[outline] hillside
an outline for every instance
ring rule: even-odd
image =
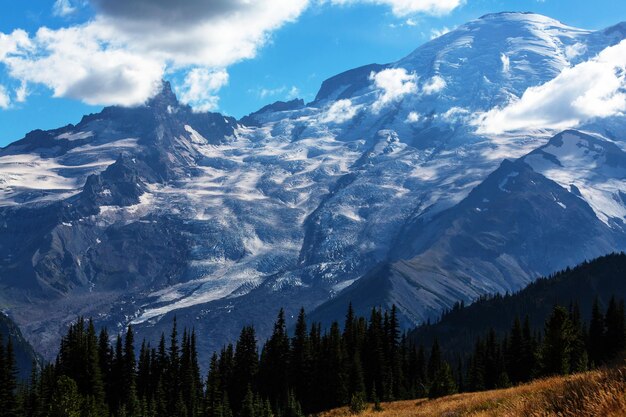
[[[542,327],[555,304],[566,305],[576,301],[580,307],[581,315],[585,320],[589,318],[593,301],[597,297],[601,307],[605,309],[612,295],[622,299],[626,293],[626,253],[608,255],[580,265],[572,269],[567,269],[550,277],[539,279],[519,292],[502,296],[484,297],[471,305],[463,307],[459,305],[444,315],[438,323],[418,327],[409,333],[409,338],[428,347],[436,337],[448,353],[470,352],[477,336],[483,337],[492,328],[499,334],[508,331],[516,316],[523,318],[528,315],[531,328],[538,329]]]
[[[20,379],[26,379],[30,374],[31,367],[34,361],[41,364],[41,358],[34,350],[32,346],[26,341],[17,325],[8,317],[4,314],[0,312],[0,335],[4,344],[6,344],[10,336],[13,343],[15,355],[15,357]]]
[[[556,377],[539,380],[512,388],[474,393],[457,394],[433,400],[428,399],[382,403],[383,411],[375,412],[370,409],[358,415],[365,417],[406,417],[465,416],[480,417],[495,416],[521,417],[534,416],[602,416],[606,417],[626,415],[626,369],[622,367],[617,369],[601,370],[588,372],[565,377]],[[335,417],[354,416],[346,407],[321,414],[321,417]]]

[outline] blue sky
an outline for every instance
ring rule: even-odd
[[[4,92],[5,102],[0,96],[0,146],[4,146],[36,128],[48,129],[78,122],[82,115],[99,111],[106,104],[134,104],[150,93],[151,84],[146,80],[164,77],[173,81],[179,93],[192,105],[240,117],[274,101],[299,97],[311,102],[323,80],[342,71],[372,62],[385,63],[401,58],[445,28],[449,29],[487,13],[512,10],[536,12],[550,16],[570,25],[590,29],[601,29],[626,19],[626,2],[611,0],[544,0],[501,1],[489,0],[443,0],[449,6],[444,10],[422,10],[419,0],[409,0],[415,10],[400,10],[393,8],[403,0],[293,0],[294,8],[278,15],[261,7],[249,16],[253,20],[233,23],[233,32],[245,28],[253,21],[262,23],[243,40],[236,33],[189,31],[189,42],[201,42],[205,39],[213,39],[211,43],[193,50],[180,52],[181,44],[169,49],[170,38],[163,36],[168,45],[158,45],[163,22],[170,24],[168,18],[162,20],[158,10],[147,20],[125,5],[135,3],[139,9],[147,0],[126,0],[117,9],[114,0],[30,0],[8,2],[0,19],[0,95]],[[203,4],[193,1],[153,0],[158,3],[187,4],[190,8],[180,10],[180,17],[171,24],[179,28],[202,27],[202,20],[229,26],[228,17],[220,17],[221,10],[197,11]],[[135,36],[123,22],[146,29],[145,38],[158,39],[153,44]],[[35,37],[42,26],[48,28],[58,47],[50,50],[44,36]],[[109,31],[125,39],[124,44],[111,46],[111,41],[99,37]],[[3,44],[5,52],[12,46],[18,62],[3,60]],[[72,42],[81,42],[93,35],[97,41],[86,43],[74,51]],[[31,42],[15,49],[16,41],[25,37]],[[188,21],[188,15],[199,15],[198,20]],[[93,61],[82,58],[93,53]],[[117,59],[124,64],[121,70],[117,65]],[[54,61],[44,60],[54,54]],[[278,3],[285,0],[263,0]]]

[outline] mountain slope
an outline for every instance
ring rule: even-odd
[[[608,255],[560,272],[549,277],[540,279],[517,292],[503,296],[488,297],[463,308],[455,309],[444,315],[440,321],[434,324],[421,326],[411,331],[408,336],[413,340],[428,346],[436,337],[449,353],[470,352],[477,337],[484,337],[492,327],[500,336],[509,331],[516,315],[523,319],[527,314],[532,329],[542,328],[554,305],[558,304],[567,306],[574,302],[578,303],[582,318],[587,322],[591,315],[591,308],[597,296],[602,310],[605,311],[611,297],[624,298],[626,294],[626,255],[622,253]]]
[[[37,366],[41,366],[43,362],[41,358],[34,350],[30,344],[26,340],[17,326],[8,316],[3,313],[0,313],[0,334],[2,337],[2,343],[6,345],[6,344],[10,338],[13,345],[16,364],[18,372],[18,379],[26,381],[30,376],[33,363]]]
[[[389,306],[397,304],[407,323],[419,324],[460,300],[468,302],[486,293],[502,293],[519,289],[537,277],[613,251],[626,249],[621,212],[625,207],[622,195],[626,153],[609,141],[574,131],[568,131],[555,136],[545,145],[513,162],[506,160],[461,202],[425,221],[420,215],[408,223],[396,241],[389,261],[368,274],[318,310],[323,321],[337,316],[348,302],[354,302],[356,310],[362,314],[373,305]],[[558,180],[560,184],[546,177],[543,172]],[[610,218],[605,212],[614,214]]]

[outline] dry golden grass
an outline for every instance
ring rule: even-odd
[[[626,416],[626,368],[621,368],[593,371],[565,377],[556,377],[539,380],[512,388],[475,393],[458,394],[434,400],[420,400],[402,401],[382,404],[383,411],[373,412],[371,406],[358,417],[423,417],[438,416],[453,417],[470,416],[474,417],[499,416],[511,417],[518,416],[543,416],[584,417],[599,416],[603,417]],[[344,417],[353,416],[347,408],[341,408],[322,414],[321,417]]]

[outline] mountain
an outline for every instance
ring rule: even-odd
[[[113,333],[132,322],[139,336],[156,340],[176,315],[180,323],[197,328],[200,351],[208,352],[233,339],[243,324],[255,323],[262,339],[269,333],[277,308],[284,306],[290,321],[301,306],[327,317],[343,315],[349,299],[363,311],[374,305],[398,304],[405,325],[415,325],[461,299],[470,301],[481,294],[518,289],[536,277],[624,247],[624,117],[596,121],[564,133],[547,129],[503,135],[479,135],[473,122],[476,116],[520,97],[527,89],[553,80],[562,70],[588,60],[626,37],[623,24],[599,31],[577,29],[537,14],[502,13],[484,16],[422,46],[398,62],[356,68],[324,81],[314,101],[277,102],[238,120],[215,113],[196,113],[178,101],[169,84],[142,107],[111,107],[57,130],[36,131],[0,150],[0,303],[40,351],[50,358],[67,323],[80,314],[93,317]]]
[[[470,302],[486,293],[503,293],[517,290],[536,278],[626,246],[623,218],[626,171],[626,153],[611,141],[575,131],[565,131],[550,139],[547,144],[514,161],[506,160],[465,198],[456,205],[435,215],[427,221],[420,216],[407,223],[403,231],[399,234],[390,259],[371,271],[313,313],[313,317],[326,323],[339,316],[350,301],[357,311],[363,313],[374,305],[398,305],[407,325],[423,322],[458,301]]]

